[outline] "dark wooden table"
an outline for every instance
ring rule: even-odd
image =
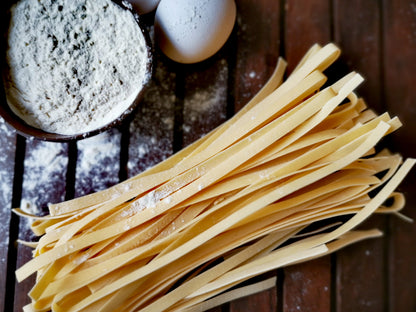
[[[324,44],[333,41],[342,48],[343,55],[330,76],[352,69],[359,72],[367,79],[358,91],[377,112],[388,111],[402,120],[405,126],[384,143],[407,157],[416,157],[416,1],[412,0],[285,0],[239,0],[237,24],[230,39],[221,51],[205,62],[194,65],[177,65],[156,53],[154,81],[141,106],[133,118],[119,128],[83,141],[67,143],[51,143],[22,138],[0,121],[0,306],[6,311],[20,311],[28,301],[27,294],[34,281],[29,279],[17,285],[15,281],[14,270],[32,257],[30,249],[16,243],[17,239],[32,240],[28,222],[13,215],[10,209],[21,205],[38,213],[46,210],[47,203],[60,201],[108,187],[153,165],[187,145],[224,121],[243,106],[267,80],[279,56],[286,57],[291,70],[306,50],[314,43]],[[378,311],[405,312],[416,311],[416,226],[394,217],[378,215],[369,219],[362,227],[377,227],[385,233],[383,237],[359,243],[327,257],[282,269],[269,273],[277,276],[276,286],[270,290],[226,304],[214,311],[338,311]],[[399,188],[407,195],[406,215],[416,219],[416,176],[414,170]],[[152,17],[147,16],[146,21],[151,25]]]

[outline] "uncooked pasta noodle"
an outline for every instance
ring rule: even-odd
[[[32,301],[24,311],[201,311],[233,299],[270,288],[275,284],[273,279],[237,287],[240,283],[270,270],[322,256],[360,240],[381,235],[378,230],[358,231],[353,229],[374,213],[389,213],[405,218],[399,213],[405,203],[404,196],[395,190],[416,161],[412,159],[403,160],[400,155],[377,147],[377,143],[385,136],[401,126],[400,121],[386,113],[377,116],[354,91],[363,79],[354,71],[329,86],[324,72],[337,58],[341,52],[334,44],[323,46],[315,45],[305,55],[293,72],[284,80],[286,62],[280,59],[271,78],[253,99],[232,118],[191,145],[147,171],[100,192],[50,205],[48,216],[36,218],[31,228],[40,238],[34,246],[33,258],[16,271],[18,281],[36,273],[36,282],[29,294]],[[28,216],[17,208],[16,213]]]

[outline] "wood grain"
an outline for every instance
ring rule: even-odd
[[[224,52],[223,52],[204,62],[191,66],[185,66],[184,79],[183,123],[182,127],[183,135],[183,147],[187,146],[224,122],[227,118],[228,68],[228,63]]]
[[[378,113],[385,112],[385,104],[382,100],[382,82],[381,67],[382,55],[380,51],[381,37],[380,31],[381,27],[381,10],[379,1],[334,1],[334,40],[342,50],[341,62],[345,63],[347,71],[354,70],[365,77],[365,81],[357,90],[358,95],[364,98],[370,107]],[[337,311],[382,311],[386,303],[385,298],[386,273],[387,261],[384,256],[384,246],[386,242],[386,237],[365,241],[341,251],[336,254],[336,305]],[[386,216],[373,216],[359,228],[365,229],[377,228],[386,233]],[[352,25],[365,25],[365,28],[350,27]]]
[[[331,36],[332,32],[331,25],[331,7],[329,1],[315,1],[287,1],[285,8],[284,54],[288,62],[288,72],[290,73],[310,47],[316,43],[324,45],[332,40]],[[331,260],[329,255],[306,264],[299,264],[291,267],[284,270],[283,296],[283,311],[287,312],[298,311],[330,311],[331,307]]]
[[[238,11],[235,44],[236,49],[233,82],[234,80],[234,110],[237,111],[249,101],[261,88],[270,76],[275,67],[277,60],[280,55],[280,50],[281,40],[280,36],[281,28],[281,1],[253,0],[242,0],[237,2]]]
[[[332,28],[331,21],[332,17],[331,6],[331,1],[327,0],[297,1],[287,0],[285,5],[284,24],[284,50],[284,56],[288,63],[288,72],[290,73],[307,50],[314,44],[324,45],[332,41]]]
[[[229,312],[255,311],[275,311],[277,304],[277,288],[271,288],[271,289],[263,291],[259,293],[254,294],[248,297],[241,298],[233,301],[230,303]]]
[[[416,128],[416,107],[415,103],[416,93],[415,85],[416,81],[414,73],[416,69],[416,3],[412,1],[400,0],[396,1],[383,1],[383,16],[384,92],[386,105],[393,114],[398,115],[405,126],[391,137],[391,147],[408,157],[416,157],[416,142],[415,138]],[[390,218],[388,239],[389,243],[385,251],[389,260],[388,305],[389,311],[416,311],[416,305],[416,228],[415,224],[408,224],[396,218]],[[415,190],[416,176],[414,170],[401,188],[407,196],[407,203],[403,213],[416,220],[416,197]]]
[[[330,257],[324,257],[305,263],[289,267],[284,270],[285,275],[284,284],[284,311],[292,312],[301,311],[311,312],[316,311],[330,311],[331,307],[330,300],[331,285],[330,287],[331,273],[330,269],[331,263]]]
[[[68,161],[68,144],[47,142],[32,140],[27,140],[26,145],[21,198],[19,207],[27,211],[39,215],[43,215],[47,213],[47,204],[53,202],[59,202],[65,200],[66,180],[66,172]],[[27,294],[33,286],[35,279],[34,275],[32,277],[16,285],[14,303],[14,311],[22,311],[24,305],[28,304],[30,300]],[[30,242],[37,240],[30,229],[30,219],[21,218],[19,224],[19,240]],[[17,244],[17,267],[21,266],[32,258],[32,249],[23,245]]]
[[[176,73],[173,69],[170,62],[160,54],[156,52],[154,66],[154,76],[141,104],[135,113],[129,125],[128,155],[127,166],[128,177],[133,176],[160,162],[172,154],[174,150],[173,144],[174,139],[175,105],[177,98],[175,93],[176,87]]]
[[[14,267],[14,263],[10,263],[9,253],[10,233],[11,210],[12,206],[13,185],[15,161],[16,139],[16,133],[9,128],[0,117],[0,180],[3,186],[0,197],[0,230],[2,237],[0,241],[0,308],[5,307],[7,290],[7,276],[13,272],[8,271],[8,267]]]
[[[231,88],[234,111],[238,111],[243,106],[256,94],[267,81],[275,67],[280,54],[281,10],[281,1],[250,1],[237,1],[238,10],[237,23],[234,35],[235,53],[234,67],[230,72],[233,85]],[[277,289],[274,288],[231,302],[228,308],[230,312],[249,311],[276,311],[278,303],[277,300]],[[277,273],[271,272],[270,276]]]

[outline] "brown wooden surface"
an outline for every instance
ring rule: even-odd
[[[381,41],[381,2],[377,1],[335,1],[334,6],[334,41],[340,45],[345,51],[342,58],[349,68],[353,68],[365,76],[366,82],[358,90],[372,108],[379,113],[385,111],[385,104],[381,100],[382,70],[381,65],[382,53],[380,49]],[[387,302],[385,295],[387,275],[381,273],[386,271],[386,260],[384,256],[384,247],[386,243],[386,237],[365,241],[352,248],[347,248],[336,254],[336,270],[337,300],[336,305],[337,311],[382,311]],[[386,216],[374,216],[361,227],[366,228],[378,228],[384,232],[386,231]],[[354,24],[367,26],[361,29],[350,27]],[[360,293],[365,293],[365,296],[360,296]]]
[[[235,28],[228,42],[216,55],[203,63],[192,65],[180,65],[170,61],[156,51],[154,79],[141,105],[134,116],[120,127],[96,137],[75,143],[47,143],[26,139],[13,132],[0,120],[0,181],[3,188],[0,192],[0,308],[4,311],[20,311],[28,301],[27,293],[34,282],[31,278],[17,285],[13,271],[32,256],[30,249],[16,243],[16,239],[32,240],[28,223],[11,214],[10,209],[30,200],[42,211],[46,211],[47,204],[100,190],[136,174],[157,163],[195,140],[223,122],[242,107],[261,87],[269,77],[279,56],[285,57],[289,63],[289,72],[312,43],[336,42],[342,49],[342,57],[328,74],[335,77],[353,69],[359,72],[367,79],[358,91],[371,107],[379,113],[387,110],[393,115],[398,115],[405,126],[382,143],[407,157],[416,157],[416,0],[297,0],[237,0],[238,16]],[[276,287],[264,292],[234,301],[212,310],[226,312],[249,311],[334,311],[416,311],[416,225],[391,216],[375,216],[366,221],[362,228],[378,227],[386,234],[382,238],[361,242],[329,256],[275,271],[261,277],[277,276]],[[400,187],[407,197],[406,214],[416,220],[416,175],[414,170]],[[45,161],[53,168],[45,181]],[[152,16],[146,18],[151,31]],[[45,153],[52,155],[51,159],[44,159]]]
[[[332,41],[331,12],[331,5],[330,1],[315,0],[313,1],[305,1],[306,6],[299,6],[297,1],[288,1],[285,5],[284,26],[284,53],[288,63],[288,70],[290,73],[300,60],[306,50],[315,43],[323,45],[328,42]],[[331,256],[326,256],[319,259],[314,260],[310,263],[297,265],[284,269],[283,294],[282,310],[287,312],[304,311],[318,311],[327,312],[331,311]]]

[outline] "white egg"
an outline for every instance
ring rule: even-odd
[[[231,33],[236,19],[236,5],[234,0],[161,0],[156,11],[155,20],[155,32],[157,44],[164,54],[176,62],[185,63],[194,63],[199,62],[208,58],[214,54],[224,45]]]
[[[160,0],[128,0],[132,5],[135,10],[140,14],[145,14],[150,12],[156,9],[157,5],[159,4]]]

